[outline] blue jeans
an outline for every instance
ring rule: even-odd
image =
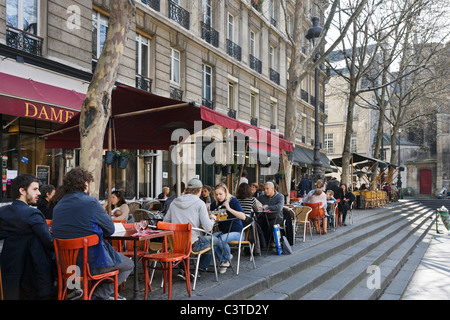
[[[211,236],[207,235],[209,236],[199,236],[196,242],[194,242],[192,246],[192,250],[197,252],[210,247],[211,245]],[[206,269],[209,265],[212,257],[211,252],[207,252],[201,256],[199,267],[200,270],[206,270]],[[213,237],[213,242],[214,250],[217,250],[218,244],[220,242],[218,238],[217,237]]]
[[[217,237],[221,236],[220,237],[223,241],[219,241],[220,245],[218,249],[218,250],[215,251],[220,261],[218,262],[229,261],[230,254],[230,248],[227,242],[230,241],[239,241],[240,239],[240,232],[233,232],[220,234],[219,232],[213,234]],[[244,235],[243,233],[243,237],[244,239]]]

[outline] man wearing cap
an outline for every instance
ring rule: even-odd
[[[205,203],[200,198],[202,191],[203,183],[198,179],[191,179],[187,185],[184,194],[174,199],[167,212],[164,218],[164,221],[173,223],[184,224],[190,223],[195,228],[201,228],[207,232],[211,232],[214,225],[214,221],[209,215]],[[193,230],[191,236],[192,249],[197,252],[211,246],[211,236],[203,236],[200,232]],[[205,271],[208,266],[205,262],[209,263],[210,259],[203,259],[203,255],[199,267],[200,270]],[[214,245],[217,246],[219,242],[217,237],[213,237]],[[180,269],[179,277],[184,277],[183,270]]]

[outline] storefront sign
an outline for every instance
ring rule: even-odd
[[[75,114],[75,112],[70,110],[60,108],[36,103],[24,102],[25,108],[25,117],[42,120],[50,121],[54,122],[65,123],[72,118]]]

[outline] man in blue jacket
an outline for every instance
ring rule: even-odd
[[[0,258],[4,296],[4,300],[39,299],[49,299],[53,293],[55,273],[54,262],[52,258],[53,244],[53,239],[48,229],[44,215],[37,209],[29,205],[35,205],[40,194],[39,189],[39,181],[34,176],[27,174],[22,174],[13,179],[11,185],[11,195],[14,200],[12,204],[0,208],[0,239],[5,239]]]
[[[63,185],[65,194],[61,200],[57,203],[53,210],[53,216],[52,231],[55,238],[68,239],[83,237],[95,234],[99,237],[99,244],[89,248],[88,255],[88,261],[92,274],[99,274],[114,270],[119,270],[118,280],[119,284],[126,280],[134,267],[133,261],[122,254],[115,251],[108,242],[102,238],[112,235],[115,229],[113,221],[103,208],[97,199],[89,196],[89,183],[93,180],[93,176],[87,171],[81,168],[74,168],[64,176]],[[113,300],[114,288],[112,282],[106,281],[97,287],[91,299],[108,300]],[[81,265],[81,255],[79,255],[77,264]],[[124,300],[123,296],[118,298]]]

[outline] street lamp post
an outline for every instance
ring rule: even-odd
[[[319,128],[320,130],[319,121],[319,69],[317,66],[315,69],[315,98],[314,102],[315,112],[315,141],[314,148],[313,171],[313,182],[323,178],[322,164],[320,158],[320,139]],[[312,20],[313,25],[308,31],[306,35],[306,39],[311,40],[313,49],[315,45],[315,38],[319,38],[322,32],[322,28],[319,24],[319,17],[313,17]],[[319,53],[317,53],[314,58],[314,63],[319,59]]]

